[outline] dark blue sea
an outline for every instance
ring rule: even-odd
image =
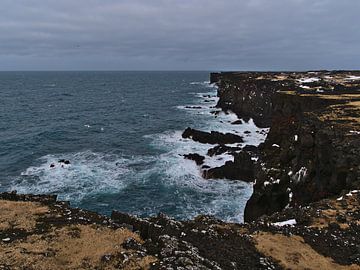
[[[188,219],[200,214],[209,214],[228,221],[242,221],[244,206],[252,191],[252,186],[241,181],[217,180],[203,180],[199,169],[193,161],[186,160],[180,155],[195,152],[205,154],[210,145],[203,145],[181,138],[182,131],[189,126],[209,131],[214,130],[240,133],[254,127],[251,122],[236,126],[229,123],[237,119],[234,115],[215,115],[210,113],[217,102],[216,87],[208,84],[209,72],[0,72],[0,191],[16,190],[20,193],[37,193],[58,194],[60,200],[69,200],[72,205],[109,214],[114,209],[142,216],[150,216],[162,212],[179,219]],[[224,155],[216,158],[207,158],[206,163],[212,166],[221,165],[227,160],[231,160],[231,156]],[[263,138],[247,137],[247,144],[256,144]],[[68,159],[72,164],[61,166],[58,159]],[[185,106],[200,106],[197,110]]]

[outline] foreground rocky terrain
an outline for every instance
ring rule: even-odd
[[[360,192],[354,191],[337,198],[323,200],[305,207],[288,208],[271,216],[265,216],[256,222],[241,224],[226,223],[211,217],[201,216],[191,221],[175,221],[161,214],[156,217],[144,219],[116,212],[109,218],[87,211],[70,207],[67,202],[56,201],[56,196],[37,195],[18,195],[14,193],[0,193],[0,269],[221,269],[360,269],[360,212],[359,208]]]

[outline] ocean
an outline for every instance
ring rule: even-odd
[[[215,86],[209,84],[209,72],[0,72],[0,191],[16,190],[20,193],[57,194],[59,199],[70,201],[72,205],[109,215],[113,209],[145,217],[155,215],[161,212],[178,219],[189,219],[201,214],[213,215],[228,222],[242,222],[245,204],[252,192],[252,185],[241,181],[203,179],[199,168],[194,162],[183,158],[182,154],[197,153],[205,155],[211,145],[205,145],[181,138],[182,131],[187,127],[210,131],[231,132],[243,135],[245,130],[256,129],[252,121],[238,125],[230,124],[238,118],[233,114],[213,114],[217,100]],[[218,166],[233,158],[227,154],[213,158],[207,157],[205,163],[211,166]],[[258,145],[265,137],[255,132],[245,136],[245,144]],[[71,161],[68,165],[59,163],[60,158]]]

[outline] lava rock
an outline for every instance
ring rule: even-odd
[[[185,138],[189,138],[193,140],[201,143],[216,144],[228,144],[239,143],[243,142],[243,141],[242,137],[234,134],[228,133],[224,134],[219,132],[213,131],[209,132],[205,132],[197,130],[190,128],[188,128],[183,132],[182,137]]]
[[[187,159],[195,161],[198,166],[202,165],[204,162],[205,157],[200,155],[196,153],[189,153],[191,154],[186,154],[185,153],[184,158]]]

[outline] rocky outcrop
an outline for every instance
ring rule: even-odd
[[[163,214],[154,217],[142,218],[119,212],[113,211],[111,218],[84,210],[70,207],[69,203],[56,200],[56,196],[38,195],[19,195],[14,192],[0,194],[0,269],[148,269],[152,270],[179,269],[213,269],[218,270],[251,269],[360,269],[360,237],[359,218],[360,192],[354,191],[342,195],[340,199],[323,200],[305,207],[291,207],[285,210],[251,223],[240,224],[228,223],[209,216],[199,216],[192,220],[178,221]]]
[[[268,127],[271,122],[273,108],[272,107],[273,102],[272,101],[273,94],[278,90],[291,88],[294,84],[291,80],[284,80],[280,81],[276,80],[270,80],[265,78],[262,73],[233,72],[231,73],[222,73],[217,76],[218,80],[217,84],[219,87],[218,94],[220,98],[217,106],[222,108],[224,110],[230,110],[237,114],[238,117],[246,120],[252,118],[258,127]],[[266,73],[269,75],[272,73]]]
[[[187,159],[195,161],[198,166],[202,165],[204,162],[205,157],[200,155],[196,153],[189,153],[191,154],[186,154],[185,153],[184,158]]]
[[[241,136],[229,133],[224,134],[216,131],[206,132],[193,129],[188,127],[183,133],[182,136],[184,138],[188,138],[201,143],[214,144],[228,144],[239,143],[243,142],[243,140]]]
[[[234,153],[234,161],[228,161],[222,166],[208,169],[203,171],[203,177],[206,179],[220,179],[224,178],[234,180],[240,180],[248,182],[254,181],[254,163],[250,156],[247,152],[243,151],[239,153]]]
[[[265,214],[269,215],[283,209],[287,206],[306,205],[312,202],[338,194],[343,190],[360,188],[360,157],[357,150],[360,146],[358,137],[360,128],[358,119],[360,115],[359,105],[360,93],[355,89],[359,89],[360,83],[355,80],[359,74],[355,72],[312,72],[310,73],[233,73],[221,74],[218,84],[220,100],[218,106],[225,110],[231,109],[241,117],[252,117],[259,126],[265,124],[271,127],[266,141],[258,148],[259,158],[255,171],[255,179],[254,192],[247,204],[245,211],[245,221],[251,221]]]

